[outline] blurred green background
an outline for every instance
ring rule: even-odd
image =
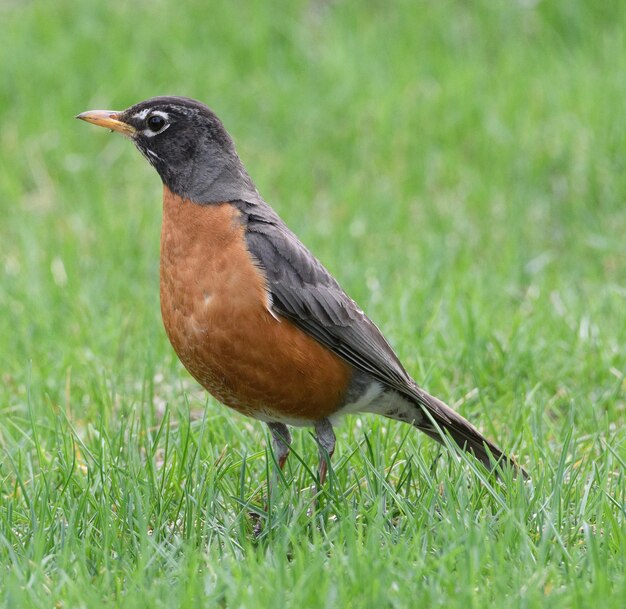
[[[0,3],[0,552],[7,576],[2,603],[38,603],[50,589],[59,606],[87,598],[160,606],[175,588],[180,605],[202,598],[231,607],[272,600],[275,606],[402,606],[407,597],[442,606],[541,602],[550,595],[552,607],[581,606],[602,592],[623,599],[626,593],[624,515],[626,308],[626,3],[617,0],[595,3],[580,0],[337,2],[295,0],[288,2],[11,2]],[[408,589],[379,565],[332,587],[317,571],[281,564],[281,580],[266,579],[242,506],[266,480],[263,429],[208,400],[177,363],[162,329],[157,296],[161,184],[131,144],[71,118],[93,108],[122,109],[145,98],[164,94],[186,95],[204,101],[222,118],[259,190],[385,332],[415,379],[464,413],[540,477],[533,501],[518,503],[517,524],[526,522],[519,580],[504,571],[496,556],[471,568],[462,559],[421,564],[416,556],[436,555],[442,538],[415,540],[414,555],[390,555],[386,565],[418,572]],[[226,449],[225,483],[222,502],[217,546],[205,528],[176,530],[166,499],[185,502],[190,491],[162,483],[142,495],[146,458],[183,447],[186,427],[196,447],[194,466],[210,474]],[[337,482],[342,493],[371,466],[384,469],[421,452],[427,464],[438,448],[414,436],[402,447],[405,428],[364,416],[340,428]],[[344,560],[368,560],[387,539],[382,508],[368,538],[345,541],[341,528],[311,541],[322,571],[329,551],[339,572]],[[552,502],[556,477],[569,482],[570,498],[545,530],[558,531],[559,559],[545,552],[531,508]],[[131,500],[121,491],[116,500],[106,494],[126,484],[145,502],[145,521],[131,515],[109,539],[98,522],[114,518],[112,505]],[[581,526],[609,526],[595,557]],[[511,543],[511,537],[476,537],[478,556]],[[366,430],[383,445],[379,464],[360,449]],[[306,433],[295,442],[306,463],[314,463],[316,448]],[[304,510],[278,519],[278,527],[310,526]],[[145,537],[157,512],[169,533],[159,541]],[[296,461],[287,487],[311,483]],[[421,522],[403,535],[405,544],[423,533]],[[453,581],[459,571],[469,574],[462,595]],[[167,558],[151,571],[146,566],[150,553]],[[203,562],[219,546],[223,562]],[[495,597],[480,584],[489,581],[501,592]],[[523,593],[531,573],[545,573]],[[165,427],[173,429],[172,445],[164,445]],[[261,582],[250,592],[236,581]],[[182,559],[178,543],[194,546]],[[493,529],[478,518],[478,532]],[[418,502],[423,484],[410,491]],[[209,522],[209,506],[197,518]],[[177,468],[189,455],[180,451]]]

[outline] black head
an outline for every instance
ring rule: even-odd
[[[199,203],[208,203],[247,198],[256,194],[256,190],[238,157],[232,140],[219,119],[208,107],[197,101],[182,97],[156,97],[141,102],[121,112],[101,111],[91,111],[80,114],[77,118],[120,132],[129,137],[159,174],[164,184],[175,193]]]

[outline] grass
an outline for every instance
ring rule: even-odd
[[[0,8],[0,244],[0,606],[7,607],[479,607],[622,607],[626,592],[626,315],[625,6],[619,1],[483,2],[315,2],[178,3],[162,1],[123,4],[58,2],[6,3]],[[259,189],[386,333],[413,376],[433,393],[453,404],[499,444],[515,453],[533,476],[532,484],[489,481],[475,465],[455,458],[402,425],[369,417],[350,417],[338,431],[338,452],[316,513],[308,516],[317,450],[307,430],[295,433],[295,452],[273,496],[261,537],[254,540],[249,510],[262,507],[274,468],[263,426],[227,411],[200,391],[178,364],[160,325],[158,299],[159,180],[128,142],[72,120],[74,114],[95,107],[123,108],[150,95],[185,94],[208,102],[225,121]]]

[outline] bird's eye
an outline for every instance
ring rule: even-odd
[[[166,123],[165,118],[157,114],[152,114],[154,115],[149,116],[147,120],[147,126],[152,132],[157,133],[163,129]]]

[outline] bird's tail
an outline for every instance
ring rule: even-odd
[[[526,471],[492,442],[485,437],[468,421],[440,400],[429,394],[415,384],[412,393],[412,400],[421,408],[423,416],[413,422],[413,425],[440,443],[445,443],[442,434],[449,434],[456,444],[464,450],[471,453],[485,465],[490,470],[503,464],[512,467],[515,473],[519,473],[525,478],[529,477]]]

